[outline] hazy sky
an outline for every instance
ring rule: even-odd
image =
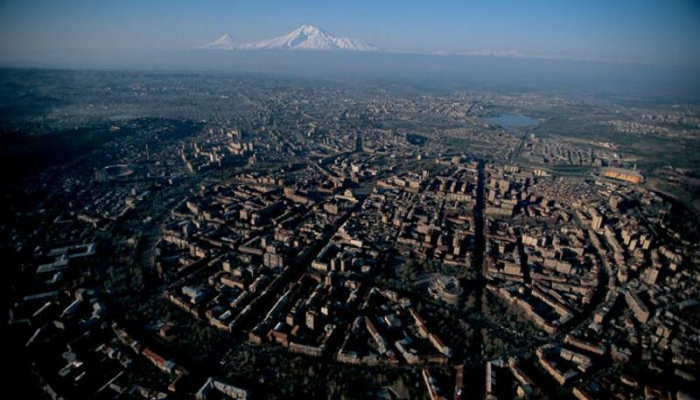
[[[361,39],[386,49],[405,51],[447,51],[452,52],[513,51],[528,55],[688,66],[700,66],[700,0],[495,0],[487,1],[465,0],[356,0],[348,1],[312,0],[277,1],[273,0],[238,1],[230,0],[0,0],[0,51],[6,56],[27,51],[67,49],[190,49],[211,41],[225,33],[230,33],[245,42],[283,34],[304,23],[312,24],[338,35]]]

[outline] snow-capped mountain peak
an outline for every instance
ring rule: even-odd
[[[201,47],[205,49],[232,50],[238,48],[239,46],[237,39],[231,35],[227,33],[222,36],[216,40]]]
[[[333,50],[356,51],[379,51],[380,49],[368,43],[355,39],[336,36],[312,25],[304,24],[285,35],[252,43],[244,44],[238,44],[231,36],[225,35],[216,41],[204,46],[204,48],[211,49],[225,49],[230,50],[235,49],[298,50]]]
[[[292,32],[298,32],[302,34],[311,35],[327,35],[323,30],[312,25],[304,24]]]

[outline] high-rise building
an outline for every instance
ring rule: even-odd
[[[603,216],[598,213],[596,209],[591,212],[592,220],[592,221],[591,225],[593,229],[599,229],[602,227],[603,221]]]

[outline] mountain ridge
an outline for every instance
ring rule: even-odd
[[[226,34],[216,40],[201,47],[203,49],[226,50],[294,50],[317,51],[345,51],[374,52],[381,51],[381,49],[373,45],[361,40],[338,36],[309,24],[304,24],[284,35],[249,43],[239,43],[231,34]]]
[[[238,41],[235,37],[228,33],[226,33],[214,41],[207,44],[201,47],[201,49],[211,49],[228,50],[232,50],[236,49],[239,45]]]

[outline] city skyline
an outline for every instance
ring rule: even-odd
[[[700,0],[570,0],[300,1],[75,0],[0,0],[0,257],[4,265],[4,328],[13,366],[5,376],[22,399],[85,400],[189,399],[204,400],[493,400],[700,399],[700,93]]]

